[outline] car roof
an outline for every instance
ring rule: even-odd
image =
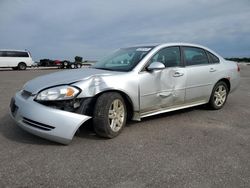
[[[197,47],[207,49],[207,47],[197,44],[193,43],[188,43],[180,42],[177,42],[173,43],[163,43],[156,45],[159,46],[184,46]]]
[[[152,43],[138,44],[130,46],[127,47],[140,47],[149,46],[153,47],[160,46],[191,46],[196,47],[205,48],[207,47],[198,44],[192,43],[176,42],[172,42],[168,43]]]
[[[26,50],[22,50],[8,49],[0,49],[0,51],[8,51],[21,52],[29,52]]]
[[[216,55],[217,56],[222,57],[219,54],[212,50],[207,47],[197,44],[193,43],[177,42],[173,42],[169,43],[150,43],[137,45],[129,46],[132,47],[148,47],[157,48],[159,49],[164,47],[173,46],[182,46],[195,47],[204,49]]]

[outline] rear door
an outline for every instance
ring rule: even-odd
[[[186,67],[187,80],[186,81],[186,90],[185,103],[200,102],[208,101],[214,84],[214,81],[216,77],[216,70],[217,72],[216,64],[212,64],[210,63],[206,52],[204,49],[195,47],[184,46],[183,48],[182,46],[182,53],[183,57]]]

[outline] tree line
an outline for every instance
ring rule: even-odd
[[[233,57],[234,58],[224,58],[227,60],[239,62],[250,62],[250,58],[245,57],[241,58],[237,58]]]

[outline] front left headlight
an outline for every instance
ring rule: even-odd
[[[80,93],[80,89],[79,89],[75,87],[64,85],[66,86],[59,86],[43,90],[44,91],[39,92],[35,99],[35,100],[40,101],[50,101],[65,100],[69,100],[74,98]]]

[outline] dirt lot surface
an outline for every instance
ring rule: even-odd
[[[27,133],[15,125],[8,112],[10,99],[17,90],[21,89],[25,82],[35,77],[60,70],[56,69],[18,71],[0,70],[0,187],[137,187],[195,187],[199,188],[214,187],[250,187],[250,66],[241,66],[241,84],[237,91],[230,95],[224,108],[218,111],[212,111],[202,107],[197,107],[143,119],[143,121],[130,123],[119,136],[113,139],[103,139],[98,137],[91,131],[84,129],[76,135],[70,145],[65,146],[45,140]]]

